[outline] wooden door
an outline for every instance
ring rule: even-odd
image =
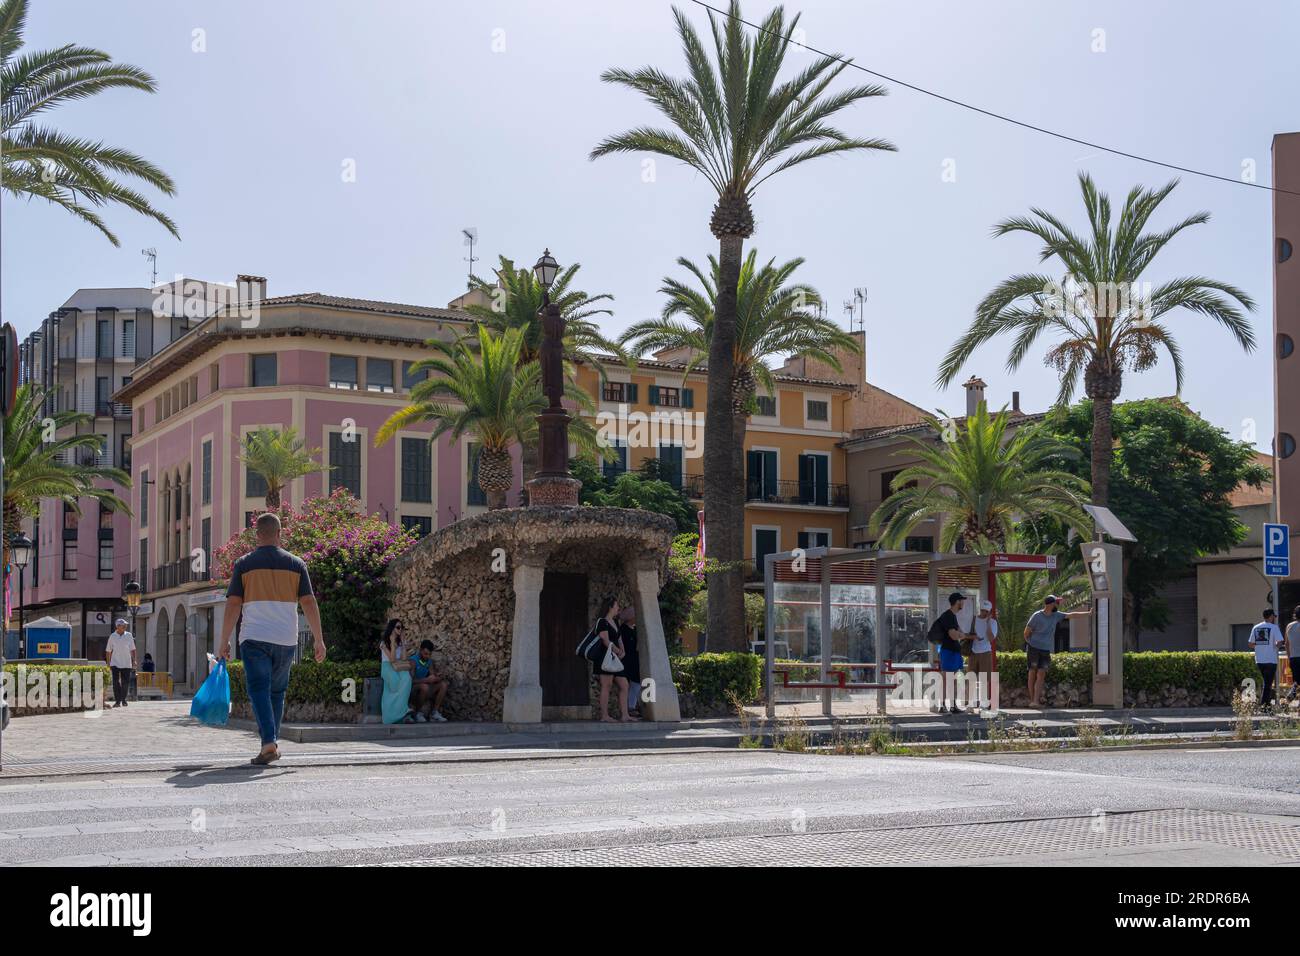
[[[543,693],[543,706],[585,706],[589,703],[588,668],[586,662],[575,654],[576,646],[589,629],[588,612],[588,580],[586,574],[546,571],[540,599],[540,681]]]

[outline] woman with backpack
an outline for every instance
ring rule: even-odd
[[[621,607],[617,599],[611,594],[600,601],[601,614],[589,634],[589,639],[594,636],[597,640],[590,644],[595,672],[600,679],[599,706],[599,722],[616,722],[608,713],[609,697],[612,684],[617,687],[622,722],[630,722],[638,719],[631,716],[628,709],[628,682],[623,673],[624,669],[623,660],[626,654],[619,632],[619,615]]]

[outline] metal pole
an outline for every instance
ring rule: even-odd
[[[1275,434],[1273,445],[1273,455],[1272,507],[1273,519],[1274,523],[1280,523],[1279,487],[1278,476],[1277,439]],[[1277,620],[1282,624],[1280,597],[1280,578],[1271,577],[1272,591],[1271,603]],[[1263,560],[1263,564],[1267,565],[1267,561]],[[1288,540],[1288,554],[1290,549]]]
[[[886,582],[886,566],[883,560],[876,558],[876,627],[875,644],[876,684],[884,684],[883,675],[884,662],[888,647],[886,632],[886,609],[885,604]],[[884,715],[887,709],[887,692],[882,688],[877,690],[877,709],[879,714]]]
[[[831,575],[832,565],[826,556],[820,559],[821,572],[820,599],[820,682],[828,685],[831,666],[832,652],[831,625]],[[825,686],[822,691],[822,712],[824,717],[832,717],[833,690]]]
[[[770,719],[775,717],[775,696],[774,675],[776,628],[776,616],[774,603],[774,557],[770,554],[765,557],[764,577],[765,593],[765,656],[766,716]]]

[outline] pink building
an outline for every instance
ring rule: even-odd
[[[193,689],[207,672],[206,656],[219,634],[225,589],[211,579],[211,555],[264,507],[264,486],[237,458],[241,437],[259,427],[294,427],[330,469],[295,480],[284,493],[292,503],[345,486],[371,512],[425,533],[486,508],[474,478],[473,443],[428,442],[429,425],[404,431],[380,448],[373,439],[384,420],[409,401],[410,365],[428,353],[423,344],[430,338],[455,338],[473,322],[463,311],[309,294],[264,298],[264,279],[241,283],[242,298],[236,305],[208,319],[135,369],[132,380],[112,397],[134,408],[134,432],[130,441],[134,515],[131,521],[132,573],[145,590],[136,638],[153,655],[159,671],[170,672],[178,687]],[[523,483],[518,464],[511,505]]]

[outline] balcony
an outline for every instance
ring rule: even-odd
[[[108,417],[122,419],[130,419],[132,414],[132,406],[128,403],[106,402],[96,402],[95,415],[98,417]]]
[[[193,571],[190,558],[186,558],[153,569],[150,590],[154,592],[161,591],[191,583],[211,580],[210,569],[206,569],[201,573]]]
[[[823,484],[807,481],[787,481],[765,482],[755,476],[746,481],[746,502],[754,503],[848,508],[849,496],[847,484]]]

